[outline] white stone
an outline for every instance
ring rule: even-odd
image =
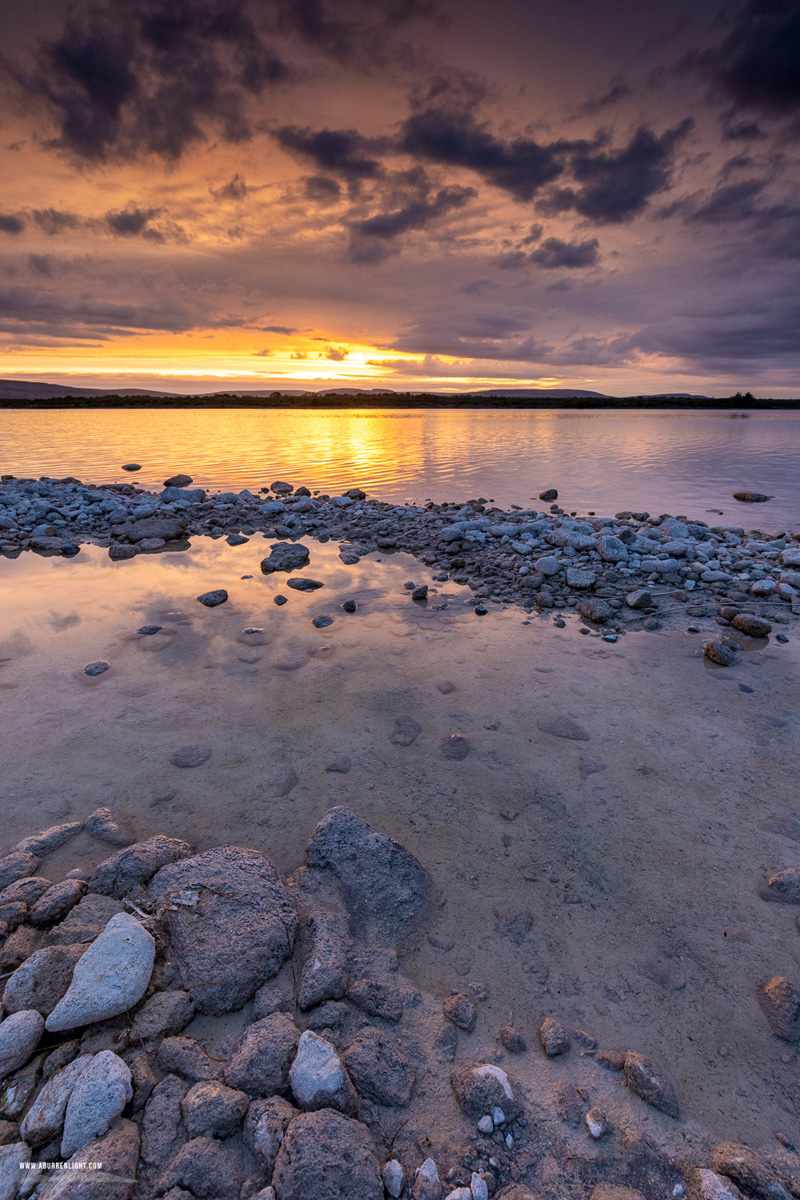
[[[427,1158],[416,1172],[417,1178],[423,1181],[430,1182],[439,1182],[438,1169],[433,1159]]]
[[[491,1116],[487,1114],[481,1117],[477,1125],[479,1132],[487,1135],[492,1133],[494,1128],[494,1123]]]
[[[35,1010],[29,1009],[15,1013],[0,1023],[0,1079],[4,1078],[25,1063],[34,1051],[44,1031],[45,1025],[44,1018]]]
[[[495,1127],[504,1125],[507,1119],[502,1108],[498,1106],[494,1106],[491,1110],[491,1115],[492,1121]]]
[[[693,1180],[699,1200],[742,1200],[742,1195],[738,1188],[728,1179],[708,1169],[699,1169],[693,1173]]]
[[[491,1075],[499,1082],[505,1093],[508,1099],[513,1101],[514,1097],[506,1072],[494,1064],[480,1064],[474,1068],[473,1073],[480,1076]]]
[[[471,1177],[470,1190],[472,1200],[488,1200],[488,1186],[485,1180],[478,1174],[473,1172]]]
[[[79,1078],[92,1061],[92,1055],[86,1055],[76,1059],[54,1075],[44,1086],[26,1115],[20,1127],[22,1137],[30,1146],[41,1146],[62,1133],[68,1100]]]
[[[402,1166],[398,1160],[394,1159],[390,1159],[383,1168],[382,1173],[382,1179],[384,1187],[388,1195],[394,1200],[401,1196],[405,1181],[405,1174]]]
[[[306,1109],[333,1107],[345,1111],[353,1108],[356,1101],[353,1085],[336,1050],[329,1042],[312,1031],[306,1030],[300,1039],[296,1056],[290,1070],[290,1079],[292,1090],[299,1105]]]
[[[590,1135],[593,1139],[598,1140],[604,1136],[609,1130],[609,1125],[603,1114],[597,1108],[590,1108],[585,1115],[585,1124]]]
[[[470,1189],[466,1187],[457,1187],[448,1193],[445,1200],[472,1200],[472,1194]]]
[[[87,1143],[105,1135],[133,1095],[130,1070],[123,1060],[111,1051],[102,1051],[94,1056],[90,1064],[80,1075],[67,1102],[61,1149],[61,1157],[66,1160]]]
[[[75,966],[69,989],[45,1022],[48,1031],[68,1030],[117,1016],[133,1007],[143,996],[151,977],[155,958],[155,944],[153,938],[135,918],[124,912],[111,917],[103,932],[90,946]]]

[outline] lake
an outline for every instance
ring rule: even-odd
[[[501,506],[529,506],[545,488],[556,487],[565,509],[607,515],[623,509],[682,514],[716,524],[716,519],[769,529],[800,527],[800,412],[769,411],[747,416],[707,411],[605,411],[389,410],[371,409],[335,410],[163,409],[0,410],[0,470],[20,476],[74,475],[87,482],[134,481],[151,489],[177,471],[188,472],[199,486],[225,489],[258,488],[280,478],[332,493],[357,484],[382,499],[394,501],[461,501],[481,495]],[[732,492],[745,489],[775,494],[767,505],[747,505],[732,500]],[[134,477],[119,469],[128,460],[143,464]]]

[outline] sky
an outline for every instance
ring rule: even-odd
[[[622,395],[669,392],[727,395],[738,389],[772,397],[800,396],[800,0],[648,0],[325,0],[77,0],[5,0],[0,78],[0,377],[115,389],[141,387],[181,392],[359,387],[446,392],[512,387],[577,388]]]

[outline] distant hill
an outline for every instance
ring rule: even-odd
[[[109,395],[108,389],[83,388],[65,384],[50,384],[18,380],[0,380],[0,400],[16,400],[55,399],[68,395],[89,398]],[[129,388],[118,394],[123,395],[137,395],[155,397],[166,397],[175,393]]]
[[[605,399],[610,398],[605,394],[593,391],[574,389],[527,389],[523,388],[505,389],[498,389],[494,388],[468,392],[464,394],[475,397],[493,397],[515,399],[531,399],[548,397],[553,398],[586,398]]]

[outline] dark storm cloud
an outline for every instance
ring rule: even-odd
[[[412,199],[403,206],[393,210],[380,212],[351,226],[351,240],[349,254],[351,261],[358,263],[372,263],[381,261],[393,251],[392,244],[410,231],[425,229],[433,221],[465,206],[477,193],[470,187],[450,186],[433,193]]]
[[[18,235],[22,233],[25,227],[25,221],[21,216],[14,214],[0,214],[0,233],[12,235]]]
[[[719,48],[701,60],[702,65],[709,71],[716,86],[738,107],[778,116],[791,115],[800,111],[800,8],[795,0],[750,0],[742,8],[731,32]]]
[[[765,188],[764,180],[750,179],[717,188],[706,200],[690,209],[688,215],[689,221],[714,223],[722,221],[737,221],[751,218],[758,215],[758,201]]]
[[[36,70],[17,76],[29,96],[41,98],[56,132],[49,144],[77,160],[89,163],[154,155],[176,161],[188,147],[206,140],[212,131],[229,143],[241,142],[253,135],[246,113],[247,99],[289,76],[287,65],[268,47],[242,3],[232,0],[136,0],[123,6],[115,3],[69,18],[61,36],[42,43]]]
[[[599,240],[595,238],[580,242],[566,242],[556,237],[549,237],[543,241],[539,248],[529,255],[529,260],[543,269],[568,268],[573,269],[584,268],[596,265],[599,257]]]
[[[398,56],[408,58],[411,54],[410,48],[402,45],[394,46],[390,44],[391,35],[413,20],[420,18],[436,19],[435,5],[427,0],[383,0],[378,4],[370,0],[311,0],[277,0],[277,26],[280,31],[295,36],[305,45],[333,59],[361,66],[369,70]]]
[[[162,211],[156,208],[142,209],[135,207],[130,207],[124,210],[110,211],[105,214],[104,220],[108,229],[114,236],[125,237],[135,237],[142,236],[159,241],[163,240],[163,234],[156,230],[149,227],[151,221]]]
[[[298,328],[276,325],[270,325],[266,326],[260,327],[260,331],[273,333],[288,336],[298,332]]]
[[[624,148],[610,151],[579,150],[571,160],[571,172],[578,185],[554,189],[536,205],[543,213],[553,215],[571,210],[596,223],[618,223],[630,220],[642,213],[653,196],[670,188],[676,150],[681,142],[694,127],[694,122],[688,118],[658,137],[650,128],[640,127]]]
[[[381,164],[374,156],[375,148],[381,144],[362,137],[356,130],[337,130],[325,129],[314,131],[309,128],[289,126],[276,130],[273,135],[283,149],[305,160],[309,160],[323,172],[336,175],[351,184],[358,184],[363,181],[377,178],[382,172]]]
[[[337,180],[324,176],[310,176],[303,179],[303,189],[305,197],[312,202],[323,206],[337,203],[341,197],[341,187]]]
[[[248,192],[247,186],[244,178],[237,172],[227,183],[217,189],[211,189],[211,194],[218,199],[225,199],[238,201],[243,199],[247,196]]]
[[[723,141],[746,141],[763,140],[768,136],[756,120],[738,119],[735,112],[726,112],[721,118]]]
[[[30,214],[37,226],[48,236],[57,236],[80,227],[81,219],[75,214],[67,211],[59,210],[51,207],[43,210],[35,210]]]
[[[152,330],[178,332],[192,328],[197,324],[185,306],[173,301],[156,301],[143,304],[120,303],[82,294],[76,297],[36,288],[14,286],[0,290],[0,332],[44,335],[58,339],[91,336],[104,339],[128,335],[141,330]]]

